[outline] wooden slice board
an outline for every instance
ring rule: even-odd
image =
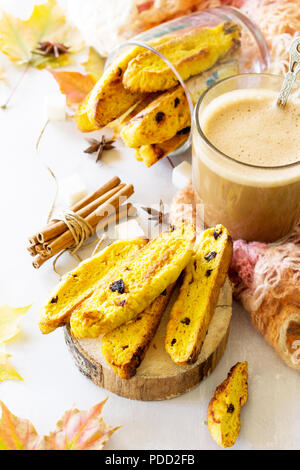
[[[82,373],[92,380],[95,384],[120,396],[132,399],[146,401],[170,399],[190,390],[198,384],[214,370],[225,350],[229,333],[232,310],[232,289],[228,279],[222,288],[215,313],[212,320],[200,355],[196,363],[189,366],[178,366],[172,361],[165,351],[164,346],[165,331],[170,309],[176,297],[176,292],[172,298],[143,361],[137,371],[137,375],[129,380],[120,379],[105,362],[101,354],[101,338],[78,340],[71,335],[69,327],[65,327],[65,339],[76,364]]]

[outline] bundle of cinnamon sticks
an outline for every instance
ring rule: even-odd
[[[92,228],[91,235],[104,228],[110,224],[115,223],[126,217],[135,215],[135,208],[130,204],[123,204],[123,202],[133,194],[134,190],[133,186],[122,183],[118,177],[114,177],[98,189],[75,204],[70,210],[81,217]],[[34,268],[38,269],[43,263],[67,248],[73,247],[75,243],[74,237],[70,229],[63,220],[52,220],[41,230],[28,239],[29,243],[28,250],[31,255],[35,257],[33,264]]]

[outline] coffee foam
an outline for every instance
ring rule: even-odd
[[[209,103],[201,114],[199,122],[205,136],[219,151],[246,165],[241,164],[225,158],[213,151],[209,145],[202,141],[198,149],[199,138],[194,141],[194,153],[198,155],[206,165],[219,174],[238,183],[259,186],[274,186],[288,184],[298,180],[300,176],[300,103],[294,96],[290,98],[285,108],[279,108],[276,104],[278,93],[272,90],[262,89],[240,89],[225,93]],[[269,168],[254,168],[247,165],[255,165]],[[299,162],[293,166],[285,166]],[[281,165],[280,169],[274,168]]]

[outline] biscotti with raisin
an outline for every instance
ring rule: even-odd
[[[102,76],[91,91],[86,110],[88,119],[92,125],[98,126],[100,128],[105,126],[109,123],[122,115],[132,106],[144,96],[139,92],[132,92],[123,87],[123,75],[130,61],[145,49],[141,47],[137,46],[135,47],[130,47],[112,62],[107,68]],[[149,45],[156,47],[161,44],[169,42],[173,37],[173,35],[167,35],[149,42]]]
[[[203,232],[200,240],[195,247],[193,256],[185,270],[182,284],[179,295],[171,310],[166,332],[165,347],[172,360],[179,365],[186,365],[196,362],[202,347],[211,320],[214,313],[221,288],[227,276],[232,256],[232,239],[225,227],[219,225]]]
[[[134,376],[145,355],[156,332],[163,314],[167,306],[174,288],[175,283],[166,289],[154,302],[134,319],[129,322],[122,325],[111,332],[103,336],[102,341],[102,353],[105,360],[119,377],[128,380]]]
[[[143,161],[147,167],[149,167],[161,160],[172,152],[179,148],[184,142],[188,139],[190,131],[190,127],[188,126],[177,133],[175,136],[168,140],[159,144],[144,145],[136,149],[135,158],[139,161]]]
[[[181,129],[190,124],[190,111],[184,91],[181,86],[177,86],[174,90],[164,93],[153,101],[123,127],[121,132],[121,136],[127,146],[134,148],[155,143],[160,143],[170,139]]]
[[[211,435],[218,445],[224,448],[233,446],[239,434],[241,426],[240,417],[241,407],[244,406],[248,399],[248,363],[246,362],[239,362],[231,368],[227,378],[218,386],[213,397],[210,401],[207,413],[208,428]]]
[[[72,271],[64,276],[60,283],[51,291],[50,295],[41,311],[39,325],[41,331],[45,334],[49,333],[68,321],[72,311],[84,300],[92,295],[97,285],[112,269],[121,264],[129,257],[135,254],[149,241],[143,238],[137,238],[137,239],[117,241],[106,248],[96,255],[82,262]]]
[[[72,332],[75,337],[80,338],[88,337],[93,338],[111,331],[121,325],[133,319],[144,310],[171,284],[175,282],[191,258],[193,244],[195,237],[195,229],[193,225],[179,225],[168,232],[163,232],[157,237],[146,245],[127,263],[112,276],[107,284],[102,286],[96,292],[73,311],[70,322]]]
[[[197,75],[210,68],[230,51],[240,46],[240,26],[231,22],[224,22],[215,27],[198,27],[176,36],[171,41],[157,45],[156,49],[174,65],[183,80],[187,80],[190,77]],[[143,51],[130,61],[123,76],[123,84],[126,89],[132,93],[144,93],[168,90],[178,85],[178,79],[170,68],[159,56],[155,55],[150,51]]]

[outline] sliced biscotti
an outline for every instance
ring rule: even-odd
[[[118,241],[112,244],[93,257],[86,260],[81,263],[72,271],[64,276],[59,284],[52,291],[41,311],[39,325],[41,331],[45,334],[49,333],[67,322],[74,308],[93,293],[96,287],[97,283],[117,266],[122,264],[126,259],[132,255],[136,255],[139,250],[148,242],[143,238],[137,238],[137,239]]]
[[[160,143],[170,139],[175,135],[177,131],[189,125],[190,121],[190,111],[184,91],[180,85],[173,90],[165,93],[152,102],[125,125],[121,131],[121,135],[126,145],[133,148],[154,143]]]
[[[171,310],[165,338],[165,347],[172,360],[179,365],[193,364],[197,359],[203,344],[211,320],[214,313],[221,288],[225,281],[228,271],[232,256],[232,240],[227,230],[221,224],[204,232],[195,247],[193,257],[185,269],[183,281],[178,298]]]
[[[126,145],[133,148],[148,145],[165,142],[175,136],[178,131],[190,125],[190,112],[189,107],[185,93],[180,85],[171,90],[160,94],[157,98],[152,100],[148,106],[141,107],[140,112],[136,112],[133,118],[128,117],[127,122],[121,131],[121,135]],[[204,91],[214,83],[228,76],[239,73],[239,68],[238,57],[229,59],[224,63],[220,63],[203,74],[190,78],[185,84],[190,94],[192,102],[195,105],[198,99]]]
[[[188,126],[177,133],[175,136],[168,140],[159,144],[144,145],[136,149],[136,153],[135,156],[138,161],[142,161],[149,167],[156,163],[172,152],[179,148],[187,139],[189,135],[190,131],[190,127]]]
[[[153,338],[156,332],[163,314],[173,292],[174,284],[166,289],[153,303],[135,318],[129,322],[122,325],[111,332],[103,336],[102,341],[102,353],[108,365],[110,365],[116,374],[123,379],[129,379],[135,375],[137,369],[143,360]]]
[[[111,67],[104,73],[100,80],[91,91],[86,109],[88,119],[92,125],[98,126],[98,128],[104,127],[110,122],[117,118],[127,111],[133,104],[141,98],[141,93],[131,93],[124,88],[122,84],[122,76],[123,72],[121,67]]]
[[[217,388],[213,397],[210,401],[207,413],[208,428],[212,437],[218,445],[225,448],[233,446],[238,436],[241,427],[240,418],[241,407],[247,402],[248,396],[248,362],[239,362],[232,367],[227,377]]]
[[[114,138],[120,137],[121,132],[124,126],[145,108],[154,100],[161,94],[159,93],[155,93],[149,94],[142,95],[141,99],[138,101],[131,107],[121,116],[108,124],[107,127],[114,131]]]
[[[124,52],[108,66],[101,78],[95,85],[90,95],[87,108],[87,116],[92,125],[103,127],[123,114],[132,106],[143,97],[140,92],[132,92],[124,88],[122,81],[124,73],[130,61],[145,49],[138,46],[130,48]],[[150,46],[157,47],[164,43],[168,43],[173,37],[171,34],[149,42]]]
[[[82,303],[73,311],[70,322],[72,334],[77,338],[94,337],[104,334],[131,320],[144,310],[171,284],[175,282],[190,260],[192,253],[192,246],[195,236],[194,225],[180,225],[169,232],[164,232],[145,246],[127,263],[112,276],[107,284],[102,286],[89,298]]]
[[[225,56],[229,51],[240,45],[240,27],[233,23],[229,22],[225,22],[213,28],[203,27],[195,28],[177,36],[170,41],[164,44],[157,45],[156,49],[164,55],[176,68],[183,80],[209,69],[219,60]],[[172,70],[169,67],[161,58],[150,51],[143,51],[130,61],[123,77],[123,83],[126,89],[133,93],[138,93],[153,92],[167,90],[177,85],[178,81]]]
[[[95,121],[91,122],[88,116],[88,105],[90,97],[90,93],[89,93],[80,104],[78,107],[74,116],[75,121],[78,128],[81,132],[91,132],[96,130],[100,128],[96,125]]]

